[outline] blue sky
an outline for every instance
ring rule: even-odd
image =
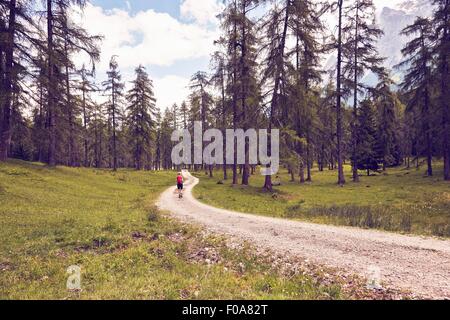
[[[167,13],[176,18],[180,18],[180,0],[128,0],[132,13],[136,13],[143,10],[153,9],[158,12]],[[107,9],[117,8],[128,9],[127,1],[123,0],[93,0],[92,3],[101,7]]]

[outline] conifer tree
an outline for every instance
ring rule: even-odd
[[[370,100],[365,100],[361,102],[361,112],[358,113],[358,146],[356,154],[357,157],[358,169],[367,171],[367,175],[369,176],[371,171],[378,171],[382,159],[378,136],[377,135],[377,119],[375,107]]]
[[[433,17],[433,23],[435,30],[433,52],[437,58],[437,66],[436,71],[439,82],[439,102],[441,118],[441,132],[442,150],[444,162],[444,180],[450,181],[450,108],[449,104],[450,98],[450,75],[450,4],[450,0],[433,0],[433,4],[436,6]]]
[[[397,166],[401,164],[402,159],[401,149],[399,145],[399,134],[400,130],[399,125],[399,110],[400,102],[395,93],[391,91],[391,87],[394,83],[390,78],[386,70],[382,76],[376,88],[374,99],[379,116],[379,123],[378,136],[380,145],[382,149],[383,171],[385,171],[388,166]]]
[[[123,112],[122,108],[124,84],[120,73],[118,64],[116,60],[116,56],[113,56],[110,61],[109,67],[110,67],[109,71],[107,72],[108,80],[103,82],[104,90],[109,98],[109,101],[107,107],[109,134],[110,132],[110,155],[112,158],[112,162],[110,165],[115,172],[118,167],[118,158],[117,141],[118,137],[117,133],[119,128],[120,123],[123,118]]]
[[[402,51],[405,58],[398,66],[399,68],[406,67],[406,72],[402,84],[402,88],[410,97],[408,104],[408,109],[419,108],[421,120],[421,129],[422,134],[425,138],[425,152],[427,159],[427,175],[432,177],[433,173],[432,159],[433,161],[433,150],[432,117],[434,113],[434,107],[431,100],[433,78],[433,55],[431,42],[433,37],[432,23],[429,19],[418,17],[413,24],[409,25],[402,31],[402,35],[406,36],[413,37],[405,46]]]
[[[353,92],[353,109],[352,132],[352,164],[353,182],[359,182],[357,158],[356,159],[357,141],[356,123],[358,116],[358,107],[359,103],[358,94],[365,91],[368,87],[360,81],[366,74],[367,71],[377,74],[381,73],[383,60],[378,54],[376,45],[376,41],[383,35],[383,31],[376,25],[375,18],[375,8],[373,0],[356,0],[346,6],[344,18],[346,21],[342,29],[344,35],[343,48],[343,56],[346,62],[343,66],[343,79],[345,88],[345,92]]]
[[[127,112],[127,123],[130,142],[133,149],[134,162],[136,170],[141,170],[143,166],[142,162],[144,154],[150,154],[151,142],[151,138],[154,137],[155,124],[154,120],[157,112],[156,107],[156,101],[153,90],[153,83],[149,78],[145,69],[142,65],[135,69],[136,78],[132,83],[132,88],[128,91],[127,98],[128,103]],[[173,126],[176,127],[176,121]]]
[[[287,74],[286,70],[287,66],[287,43],[289,20],[292,4],[290,0],[282,1],[282,7],[274,6],[264,22],[263,26],[267,43],[264,44],[263,47],[267,54],[263,63],[266,67],[263,74],[264,80],[270,88],[269,92],[262,95],[270,95],[269,108],[267,112],[268,126],[269,136],[272,130],[277,126],[281,112],[281,105],[283,96],[285,92],[283,84],[287,83]],[[273,191],[272,179],[271,174],[265,177],[264,190]],[[269,151],[272,146],[268,146]]]

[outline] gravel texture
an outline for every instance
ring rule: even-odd
[[[201,203],[192,196],[192,189],[199,183],[198,179],[185,172],[184,174],[187,181],[183,199],[179,199],[175,189],[171,188],[163,193],[158,203],[160,209],[170,212],[173,216],[186,222],[199,224],[211,231],[247,241],[260,248],[295,257],[299,257],[309,262],[333,268],[341,269],[353,274],[378,281],[386,286],[409,291],[423,298],[440,299],[450,299],[450,241],[427,237],[409,236],[385,232],[347,227],[340,227],[308,223],[241,213],[220,209]]]

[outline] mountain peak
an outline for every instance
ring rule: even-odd
[[[413,23],[417,16],[430,16],[433,10],[433,6],[429,0],[408,0],[400,3],[393,8],[386,6],[382,9],[379,19],[380,25],[385,34],[379,41],[379,50],[381,55],[387,58],[386,65],[391,68],[402,60],[401,50],[409,39],[407,37],[400,35],[401,31],[407,26]]]
[[[433,5],[431,4],[430,0],[406,0],[401,3],[398,6],[399,9],[405,11],[406,14],[408,14],[416,16],[427,16],[431,15],[433,9]]]

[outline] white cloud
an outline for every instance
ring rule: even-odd
[[[162,78],[154,80],[154,86],[155,94],[158,100],[157,105],[163,110],[168,107],[172,106],[174,103],[181,104],[181,102],[187,98],[189,94],[189,90],[188,87],[190,79],[172,75],[168,75]]]
[[[214,49],[213,41],[218,37],[217,28],[207,28],[195,22],[183,23],[166,13],[158,13],[153,10],[141,11],[134,15],[125,10],[119,9],[106,10],[100,7],[88,4],[83,14],[74,13],[73,17],[87,29],[90,34],[104,36],[101,46],[101,60],[97,67],[97,81],[100,82],[106,79],[106,73],[111,56],[116,54],[123,80],[129,88],[129,81],[134,79],[134,69],[141,64],[149,69],[153,66],[167,67],[167,75],[156,77],[150,73],[150,77],[154,80],[155,93],[157,100],[157,105],[163,110],[175,103],[180,103],[187,98],[189,91],[187,87],[189,83],[189,75],[174,75],[177,62],[188,61],[198,59],[209,59],[209,55]],[[86,61],[86,57],[81,55],[74,58],[79,66]]]
[[[394,9],[398,8],[398,5],[403,2],[405,1],[401,0],[374,0],[374,3],[376,7],[377,11],[377,12],[381,12],[384,7],[388,7]]]
[[[185,19],[192,20],[196,22],[201,25],[205,25],[209,23],[215,24],[218,22],[217,15],[223,10],[223,6],[219,1],[215,0],[184,0],[181,4],[180,9],[181,17]]]
[[[384,7],[388,7],[392,9],[398,9],[400,4],[404,3],[406,1],[404,0],[373,0],[374,5],[376,10],[377,20],[379,20],[379,16],[381,13]],[[329,13],[325,14],[324,18],[328,25],[332,30],[335,29],[336,26],[338,22],[337,17],[337,12],[332,13],[328,12]],[[355,0],[351,0],[345,3],[349,3],[351,4]]]
[[[216,31],[205,28],[195,24],[182,23],[169,15],[164,13],[158,13],[153,10],[141,11],[134,15],[124,10],[116,9],[106,11],[100,7],[88,5],[82,18],[82,24],[90,33],[103,35],[104,39],[101,46],[102,52],[100,70],[106,70],[111,55],[118,55],[120,60],[120,66],[124,68],[134,67],[140,64],[146,65],[169,66],[178,61],[205,57],[206,59],[212,50],[214,40],[217,36]]]

